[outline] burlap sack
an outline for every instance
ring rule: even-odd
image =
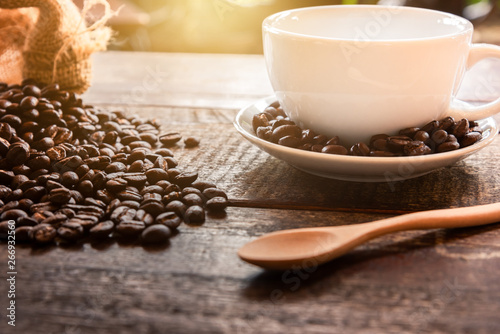
[[[111,34],[110,29],[104,25],[106,21],[111,15],[109,4],[104,0],[87,0],[81,13],[71,0],[0,0],[0,8],[13,9],[24,7],[31,7],[38,8],[38,16],[32,12],[8,11],[0,9],[1,15],[9,16],[10,20],[19,32],[16,37],[12,36],[14,40],[0,44],[0,81],[8,81],[18,80],[19,64],[19,57],[14,55],[22,49],[22,58],[21,65],[23,78],[31,78],[43,83],[52,83],[57,82],[63,89],[81,93],[89,87],[92,73],[90,56],[94,52],[105,49]],[[105,9],[103,17],[88,26],[86,18],[89,9],[97,4],[101,4]],[[8,31],[13,29],[11,26],[8,30],[0,29],[0,39],[9,38]],[[22,21],[27,23],[20,24],[20,16]]]

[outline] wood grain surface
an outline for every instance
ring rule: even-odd
[[[181,168],[198,172],[201,179],[214,182],[230,196],[231,204],[224,215],[210,215],[202,226],[183,225],[167,245],[152,247],[120,242],[86,243],[63,247],[34,247],[20,244],[16,246],[16,327],[7,326],[7,245],[0,243],[0,333],[372,333],[500,333],[500,230],[497,224],[473,228],[403,232],[373,240],[340,258],[320,267],[298,268],[282,272],[265,271],[240,261],[235,253],[239,247],[258,236],[272,231],[291,228],[361,223],[413,211],[491,203],[500,198],[500,178],[497,165],[500,160],[500,140],[458,163],[419,178],[393,183],[363,183],[329,180],[301,172],[252,146],[237,133],[232,124],[236,111],[255,100],[272,94],[262,56],[187,54],[159,54],[106,52],[94,56],[94,84],[83,97],[86,103],[159,120],[166,131],[173,130],[202,139],[199,147],[189,149],[180,144],[174,151]],[[473,101],[491,100],[491,96],[483,99],[469,89],[460,93]],[[500,76],[500,67],[492,65],[497,76],[487,88],[491,95]],[[491,75],[491,66],[487,75],[478,71],[475,80]]]

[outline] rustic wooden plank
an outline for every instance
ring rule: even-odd
[[[272,89],[266,73],[263,57],[258,55],[232,55],[165,53],[116,52],[110,51],[94,55],[94,65],[93,72],[95,76],[90,89],[83,96],[88,103],[119,103],[133,105],[152,105],[227,108],[240,108],[252,103],[258,99],[272,94]]]
[[[500,284],[495,276],[499,264],[500,248],[492,246],[491,242],[500,238],[499,229],[494,226],[444,231],[406,232],[380,238],[322,267],[282,272],[264,272],[237,259],[235,252],[243,244],[255,236],[277,229],[303,226],[305,221],[314,219],[311,225],[330,225],[367,221],[374,215],[301,211],[292,213],[282,210],[229,208],[226,218],[210,218],[201,228],[183,225],[168,247],[154,249],[118,243],[61,248],[54,247],[38,248],[18,246],[18,273],[17,280],[18,330],[27,333],[89,333],[97,331],[111,333],[280,333],[287,332],[330,333],[336,331],[347,333],[414,333],[419,331],[492,332],[500,328],[495,315],[499,312]],[[489,255],[479,260],[479,254]],[[0,259],[5,262],[5,251]]]

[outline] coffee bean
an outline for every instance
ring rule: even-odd
[[[481,140],[482,136],[481,133],[477,132],[470,132],[466,134],[460,139],[460,144],[462,147],[466,147],[471,145],[480,140]]]
[[[115,225],[111,220],[107,220],[102,222],[101,222],[96,225],[89,230],[89,233],[91,237],[96,238],[103,238],[107,237],[111,234],[115,227]]]
[[[205,212],[204,210],[201,206],[195,205],[187,208],[184,214],[184,219],[187,224],[200,224],[204,222],[205,220]]]
[[[169,177],[167,172],[164,170],[160,168],[152,168],[145,172],[145,174],[147,178],[147,181],[151,184],[156,184],[158,181],[163,180],[168,180]]]
[[[358,156],[368,156],[370,152],[370,149],[367,144],[363,143],[358,143],[356,144],[355,144],[351,147],[349,152],[351,155]]]
[[[149,213],[142,209],[138,209],[136,212],[136,214],[134,220],[139,220],[143,222],[144,222],[145,226],[147,227],[153,224],[155,220],[155,218]]]
[[[70,222],[63,223],[57,230],[57,235],[63,239],[67,241],[75,241],[82,237],[84,233],[84,229],[81,224],[78,223],[74,221],[68,221]]]
[[[447,141],[443,143],[442,143],[436,148],[436,152],[438,153],[452,151],[457,149],[461,146],[460,145],[457,141]]]
[[[142,241],[146,244],[161,243],[165,242],[170,238],[172,233],[170,229],[166,226],[160,224],[156,224],[148,227],[142,232],[141,237]]]
[[[223,197],[227,199],[227,196],[224,191],[221,190],[213,187],[211,187],[204,190],[203,190],[202,194],[208,199],[214,198],[215,197]]]
[[[49,201],[55,204],[62,205],[68,203],[72,196],[72,195],[69,189],[65,188],[56,188],[58,189],[54,189],[49,192]]]
[[[410,141],[409,143],[405,145],[403,149],[404,155],[410,156],[414,156],[427,154],[431,153],[431,148],[427,146],[424,142],[420,141]]]
[[[144,222],[135,220],[122,220],[116,227],[116,231],[122,235],[127,236],[136,236],[142,233],[142,232],[145,228],[145,226]]]
[[[431,136],[431,138],[436,145],[438,145],[445,142],[448,136],[448,133],[444,130],[441,129],[434,131]]]
[[[160,214],[165,211],[164,204],[160,201],[151,200],[143,204],[141,204],[140,208],[154,217],[158,216]]]
[[[198,177],[198,173],[194,172],[182,172],[176,176],[172,179],[173,183],[174,183],[178,185],[182,188],[187,186],[193,183]]]
[[[57,234],[57,230],[53,226],[46,224],[41,224],[34,226],[29,233],[29,238],[37,243],[39,243],[43,244],[53,242]]]
[[[125,190],[128,184],[129,183],[125,180],[121,178],[114,178],[116,179],[108,180],[106,183],[105,188],[114,193],[117,193],[122,191]]]
[[[72,171],[66,171],[68,172],[64,172],[61,176],[61,183],[65,186],[70,188],[79,183],[79,177],[77,173]]]
[[[188,206],[197,205],[201,206],[203,205],[203,201],[201,197],[197,194],[192,193],[188,194],[187,193],[184,197],[183,195],[182,201]]]
[[[412,141],[413,140],[409,137],[405,136],[398,135],[400,136],[391,136],[387,138],[387,148],[390,152],[397,153],[402,153],[404,150],[405,145],[406,145]]]
[[[323,147],[321,151],[323,153],[331,154],[346,155],[348,154],[348,150],[343,146],[339,145],[327,145]]]
[[[188,137],[184,139],[184,143],[185,147],[190,148],[196,147],[200,144],[200,140],[194,137]]]
[[[0,220],[12,220],[17,221],[19,218],[28,216],[26,212],[22,210],[18,209],[10,209],[2,212],[2,213],[0,216]]]
[[[187,208],[187,207],[182,201],[178,200],[172,200],[165,205],[165,210],[175,212],[177,215],[182,216],[183,216]]]
[[[461,138],[469,132],[469,121],[466,119],[461,119],[461,120],[457,122],[453,129],[452,134],[455,135],[456,138]]]
[[[169,147],[174,145],[183,138],[182,137],[180,134],[181,133],[173,132],[171,133],[163,134],[159,136],[159,140],[164,146]]]
[[[30,148],[28,144],[20,142],[16,142],[16,143],[10,145],[9,149],[6,155],[6,157],[9,163],[13,166],[21,165],[22,164],[29,160],[30,154]]]
[[[224,211],[228,205],[228,201],[225,197],[219,196],[217,196],[207,200],[206,205],[207,210],[210,211],[217,212]]]
[[[29,241],[31,240],[30,236],[32,232],[33,226],[29,226],[25,225],[26,226],[22,226],[16,227],[15,232],[16,242],[24,242]]]
[[[173,230],[175,229],[181,224],[182,220],[179,215],[174,212],[170,211],[161,214],[156,217],[155,222],[156,224],[160,224],[164,225]]]
[[[46,189],[42,186],[34,186],[24,191],[24,198],[26,198],[31,200],[34,202],[38,202],[46,193]]]

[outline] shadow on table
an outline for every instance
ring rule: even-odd
[[[341,257],[314,268],[296,268],[284,271],[264,270],[249,279],[248,284],[241,295],[246,299],[258,301],[268,301],[275,302],[287,298],[292,299],[295,293],[299,291],[313,291],[314,296],[326,293],[330,294],[343,279],[359,274],[360,270],[373,271],[376,262],[376,271],[380,270],[380,266],[385,264],[389,268],[396,257],[401,261],[402,257],[416,251],[432,250],[438,247],[463,241],[469,238],[489,232],[500,232],[500,224],[493,224],[484,226],[443,230],[443,229],[433,230],[405,240],[388,244],[386,242],[381,248],[376,248],[372,245],[366,249],[354,250]],[[309,293],[301,293],[297,298],[306,298]],[[429,262],[426,255],[422,255],[421,260]],[[323,286],[328,286],[327,290],[323,290]],[[441,256],[434,252],[434,256]]]

